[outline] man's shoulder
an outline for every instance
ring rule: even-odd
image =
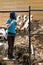
[[[8,17],[7,21],[11,21],[10,17],[9,19]]]
[[[6,23],[10,23],[11,21],[11,19],[7,19]]]

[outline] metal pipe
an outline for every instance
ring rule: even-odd
[[[30,12],[31,14],[30,10],[31,12],[31,7],[29,5],[29,65],[31,65],[31,38],[30,34],[31,36],[30,30],[31,32],[30,23],[31,25],[30,20]]]
[[[21,13],[28,12],[27,10],[21,10],[23,11],[18,10],[20,11],[13,11],[16,12],[20,13],[21,11]],[[0,11],[0,13],[8,13],[12,11],[10,11]]]

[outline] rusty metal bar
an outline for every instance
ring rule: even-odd
[[[29,7],[29,65],[31,65],[31,35],[30,37],[31,33],[30,32],[31,32],[30,23],[31,25],[30,21],[31,9],[30,5]]]

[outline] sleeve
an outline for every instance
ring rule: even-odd
[[[11,23],[9,18],[8,20],[7,18],[6,24],[10,24]]]

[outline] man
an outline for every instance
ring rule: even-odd
[[[10,12],[10,18],[6,21],[7,29],[8,37],[7,35],[8,44],[8,59],[15,59],[15,57],[13,55],[13,51],[14,43],[16,32],[16,23],[17,25],[16,20],[16,16],[14,11]],[[7,60],[5,59],[7,59],[7,57],[3,59]]]

